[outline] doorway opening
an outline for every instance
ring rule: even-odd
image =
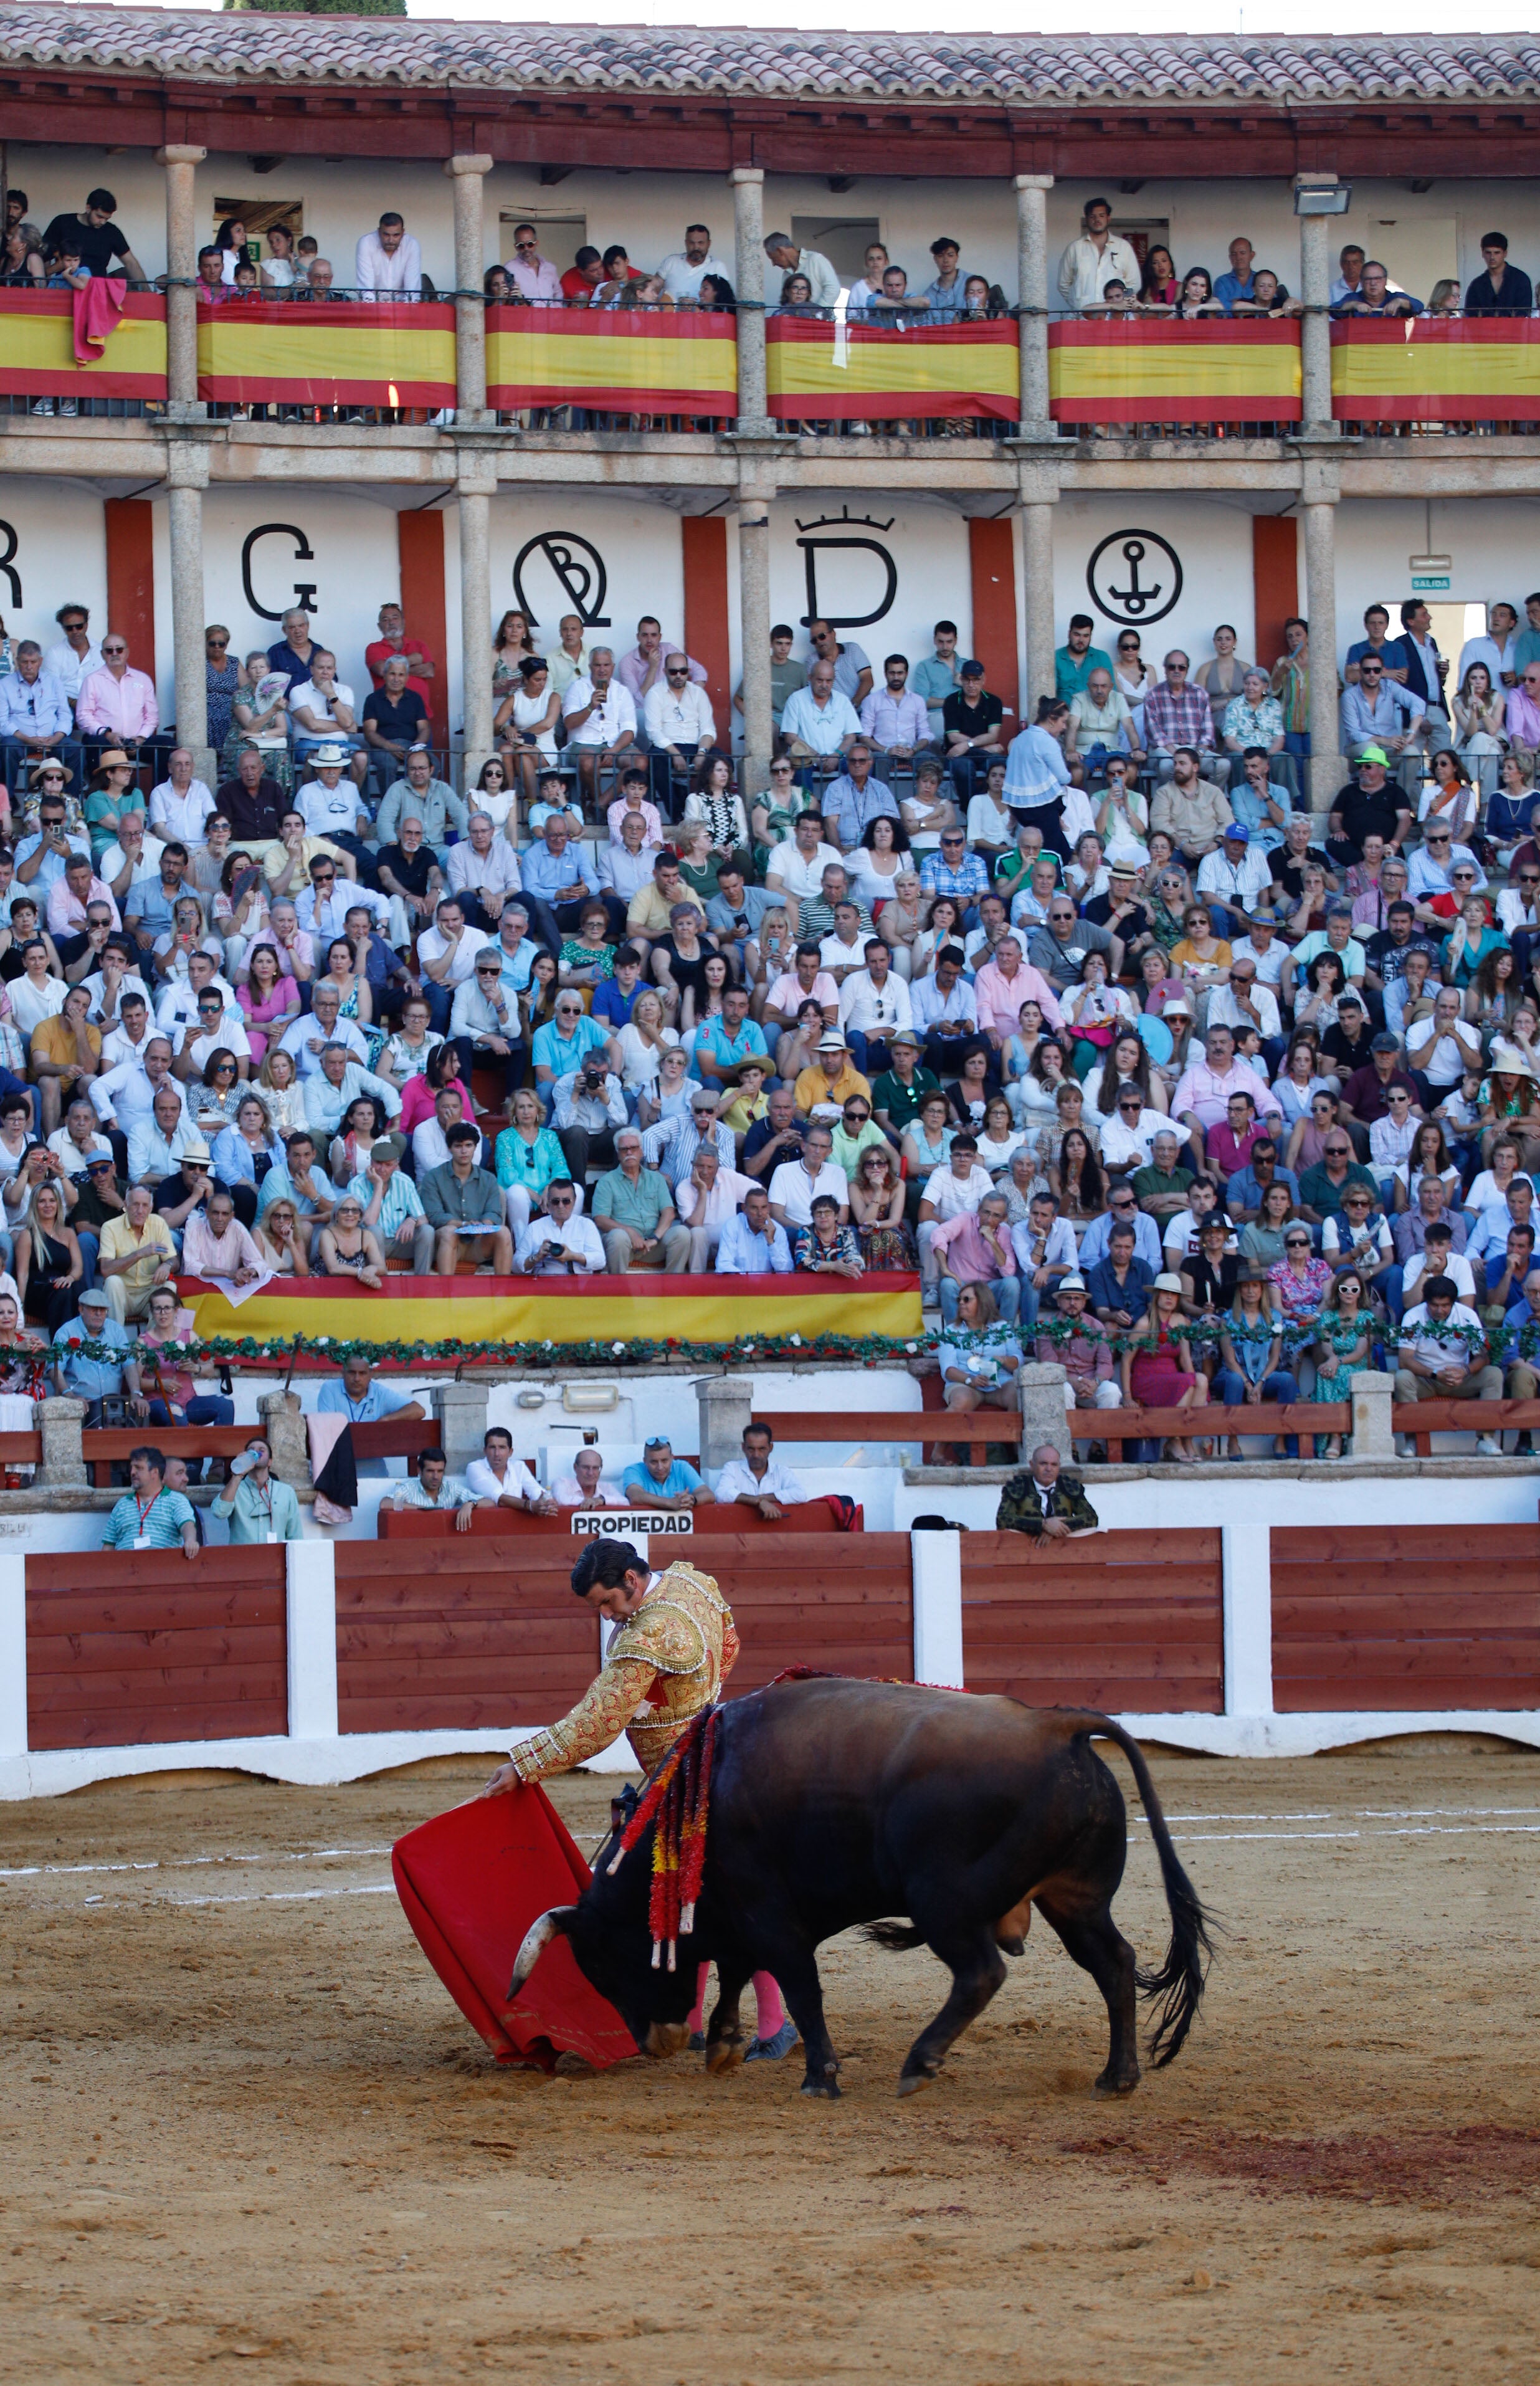
[[[791,219],[791,236],[799,248],[810,248],[825,256],[847,285],[863,276],[866,247],[882,238],[879,219],[795,215]]]

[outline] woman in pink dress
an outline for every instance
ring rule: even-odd
[[[1154,1279],[1149,1309],[1130,1333],[1120,1361],[1124,1403],[1152,1408],[1190,1408],[1208,1404],[1208,1379],[1196,1370],[1190,1344],[1182,1332],[1182,1280],[1176,1274],[1162,1273]],[[1159,1454],[1184,1463],[1195,1463],[1195,1450],[1189,1438],[1166,1439]],[[1152,1453],[1147,1441],[1142,1448],[1141,1458],[1147,1462]]]

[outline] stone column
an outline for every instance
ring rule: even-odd
[[[1352,1435],[1352,1456],[1355,1460],[1392,1458],[1395,1454],[1393,1425],[1394,1375],[1383,1372],[1368,1371],[1355,1375],[1351,1388]]]
[[[313,1498],[308,1452],[307,1433],[302,1413],[299,1394],[276,1390],[259,1394],[257,1405],[269,1450],[271,1472],[280,1480],[288,1484],[303,1501]]]
[[[444,172],[452,179],[456,269],[457,419],[460,424],[473,426],[487,420],[485,308],[482,295],[484,247],[482,180],[493,170],[493,157],[483,154],[455,154],[444,162]]]
[[[1330,321],[1326,311],[1331,298],[1333,229],[1341,220],[1333,217],[1308,216],[1300,218],[1301,295],[1306,311],[1301,323],[1303,436],[1309,439],[1339,436],[1332,407]],[[1303,178],[1314,188],[1335,178],[1313,175]]]
[[[1058,1449],[1064,1465],[1073,1467],[1074,1450],[1064,1398],[1067,1374],[1062,1365],[1028,1363],[1018,1369],[1017,1379],[1020,1393],[1020,1439],[1022,1464],[1029,1467],[1034,1450],[1047,1442]]]
[[[1326,815],[1343,780],[1336,661],[1334,514],[1341,490],[1334,465],[1306,460],[1301,506],[1305,532],[1307,610],[1309,626],[1309,723],[1311,742],[1309,789],[1311,808],[1318,814]]]
[[[202,496],[209,477],[208,450],[191,434],[169,445],[167,472],[177,735],[180,743],[194,750],[195,773],[212,787],[218,764],[207,741]]]
[[[1020,436],[1030,439],[1055,437],[1057,429],[1050,418],[1048,367],[1048,265],[1045,198],[1055,181],[1052,175],[1020,174],[1013,178],[1017,197],[1020,319]]]
[[[491,678],[490,503],[497,486],[495,465],[491,458],[463,456],[459,458],[457,483],[464,728],[463,786],[471,787],[493,749],[493,705]]]
[[[168,286],[166,293],[167,350],[169,417],[171,421],[203,419],[207,411],[197,394],[196,315],[196,256],[198,245],[194,185],[195,168],[207,159],[207,148],[189,144],[174,144],[159,149],[155,156],[166,173]]]
[[[760,483],[740,485],[738,521],[744,739],[741,782],[747,802],[766,785],[773,741],[771,712],[770,557],[769,502],[773,490]]]
[[[462,1475],[470,1461],[483,1456],[483,1440],[486,1430],[489,1387],[485,1382],[444,1381],[434,1387],[435,1412],[441,1425],[441,1439],[450,1475]]]
[[[754,1388],[751,1378],[707,1377],[695,1383],[699,1419],[699,1463],[702,1471],[713,1473],[742,1456],[742,1436],[752,1417]]]
[[[1020,473],[1027,670],[1020,725],[1026,727],[1033,718],[1038,698],[1055,692],[1054,513],[1059,492],[1058,470],[1050,466],[1022,464]]]
[[[83,1487],[89,1480],[84,1460],[81,1436],[87,1403],[75,1397],[52,1397],[34,1405],[42,1438],[42,1460],[35,1480],[38,1488]]]
[[[737,317],[738,432],[764,434],[772,428],[768,415],[764,300],[766,258],[763,247],[763,170],[757,167],[734,167],[729,174],[734,205]]]

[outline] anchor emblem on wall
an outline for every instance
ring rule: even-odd
[[[1178,603],[1183,584],[1183,567],[1173,547],[1159,534],[1139,528],[1114,532],[1096,547],[1087,568],[1087,586],[1098,611],[1121,626],[1145,628],[1167,617]]]

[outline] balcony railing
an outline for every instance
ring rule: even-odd
[[[895,327],[778,311],[765,319],[767,400],[771,420],[787,428],[838,434],[853,425],[1000,436],[1020,416],[1020,336],[1046,337],[1050,414],[1064,436],[1287,437],[1302,421],[1302,337],[1297,319],[1032,319]],[[454,304],[242,300],[197,310],[197,394],[218,415],[248,410],[294,421],[429,421],[457,401]],[[578,430],[721,430],[736,421],[739,319],[734,314],[494,306],[486,310],[487,404],[505,421]],[[1346,433],[1398,436],[1432,429],[1540,433],[1540,319],[1426,319],[1345,321],[1331,325],[1333,413]],[[107,415],[159,410],[168,397],[165,297],[134,290],[94,354],[69,293],[0,290],[0,412]]]

